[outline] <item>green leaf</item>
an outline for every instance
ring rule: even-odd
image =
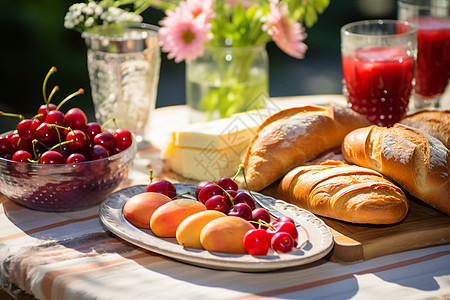
[[[307,27],[311,27],[317,22],[318,16],[316,12],[313,7],[307,6],[306,9],[305,18],[304,22]]]

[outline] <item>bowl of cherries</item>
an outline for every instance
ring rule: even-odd
[[[53,95],[57,90],[56,85],[48,97],[45,96],[45,85],[49,76],[57,70],[53,67],[46,76],[43,87],[45,103],[39,107],[35,116],[28,118],[18,115],[19,120],[15,130],[0,135],[0,192],[19,204],[32,209],[57,212],[78,210],[94,206],[102,201],[127,177],[135,156],[137,147],[135,139],[129,130],[116,127],[114,132],[105,130],[99,123],[87,121],[86,115],[80,108],[71,108],[65,113],[61,110],[61,106],[76,95],[83,93],[82,89],[70,95],[60,102],[58,106],[50,102]],[[4,116],[14,116],[14,114],[0,112]]]

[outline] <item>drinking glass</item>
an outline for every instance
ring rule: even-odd
[[[416,83],[415,81],[414,102],[415,108],[419,109],[427,107],[439,107],[440,98],[449,82],[450,74],[450,1],[446,0],[400,0],[398,3],[398,19],[407,21],[417,26],[418,52],[415,73]]]
[[[343,73],[343,91],[348,101],[348,106],[357,112],[365,116],[373,124],[390,127],[405,115],[413,86],[415,57],[417,52],[416,45],[416,28],[407,22],[394,20],[366,20],[347,24],[341,28],[341,49]]]
[[[122,31],[117,32],[118,27],[110,26],[101,26],[92,31],[83,33],[88,50],[88,67],[96,120],[101,124],[114,117],[118,127],[126,128],[134,133],[138,142],[141,146],[148,141],[151,113],[155,110],[160,67],[160,50],[157,37],[158,27],[147,24],[130,24]],[[115,129],[115,124],[111,121],[106,128]]]

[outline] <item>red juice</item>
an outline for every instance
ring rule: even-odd
[[[348,99],[351,108],[356,111],[366,116],[371,123],[383,126],[391,126],[397,122],[405,115],[412,89],[412,85],[414,64],[414,58],[407,55],[404,49],[400,47],[377,47],[360,49],[349,55],[343,55],[342,59],[343,67],[343,76],[345,83],[345,87],[344,92]]]
[[[409,21],[416,25],[418,29],[417,33],[418,47],[416,71],[415,76],[416,76],[415,93],[422,98],[436,98],[443,94],[450,77],[450,19],[426,16],[420,16]]]

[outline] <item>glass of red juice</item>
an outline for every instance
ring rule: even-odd
[[[450,1],[446,0],[400,0],[398,3],[398,19],[407,21],[413,24],[417,27],[417,38],[418,48],[415,75],[414,104],[416,109],[432,107],[439,107],[439,101],[448,84],[450,76]]]
[[[341,28],[341,47],[343,78],[343,91],[348,101],[348,106],[357,112],[365,116],[371,123],[381,126],[390,127],[400,120],[406,113],[413,88],[415,58],[417,50],[416,35],[416,27],[407,22],[395,20],[367,20],[350,23]]]

